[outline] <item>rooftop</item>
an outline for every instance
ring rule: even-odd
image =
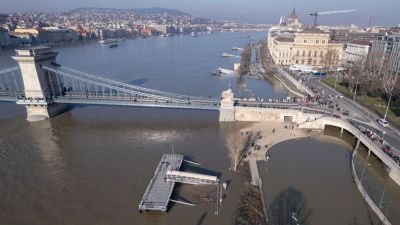
[[[317,34],[317,33],[321,34],[325,34],[326,33],[321,30],[317,28],[308,28],[310,27],[306,28],[303,30],[297,33],[308,33],[312,34],[313,33]]]
[[[372,45],[372,41],[368,40],[354,40],[352,41],[348,44],[361,45],[367,46]]]
[[[279,37],[275,39],[276,41],[281,42],[294,42],[294,38],[288,37]]]

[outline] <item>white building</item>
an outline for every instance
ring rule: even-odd
[[[167,25],[161,25],[156,24],[152,25],[153,28],[163,34],[166,34],[167,32]]]
[[[343,65],[347,65],[362,61],[367,59],[367,57],[372,45],[372,41],[364,40],[354,40],[347,44],[347,46],[344,53],[343,60]]]

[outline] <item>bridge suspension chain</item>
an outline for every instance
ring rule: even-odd
[[[106,82],[120,86],[124,88],[132,89],[137,90],[143,92],[147,92],[150,94],[156,94],[161,95],[172,98],[177,99],[177,98],[182,99],[188,100],[188,99],[192,100],[213,101],[219,101],[219,99],[213,98],[209,98],[193,96],[183,95],[172,93],[157,90],[141,87],[134,85],[129,84],[101,77],[88,73],[80,71],[64,66],[58,66],[61,70],[70,72],[74,73],[78,76],[83,76],[99,80],[99,81]]]
[[[186,102],[189,100],[185,99],[179,99],[157,95],[141,92],[134,90],[128,89],[110,84],[104,83],[94,80],[92,80],[71,74],[66,72],[43,65],[42,67],[46,70],[62,76],[77,80],[81,82],[85,82],[90,83],[97,86],[109,88],[110,90],[114,90],[123,92],[128,93],[134,95],[155,99],[168,101],[181,102]],[[79,90],[83,91],[83,85],[84,84],[80,83],[80,88]],[[81,93],[84,94],[88,94],[86,93]],[[76,87],[76,82],[75,85]],[[77,90],[79,89],[74,89]]]

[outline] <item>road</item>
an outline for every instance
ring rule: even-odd
[[[394,147],[400,150],[400,136],[399,132],[394,128],[390,127],[390,126],[386,128],[377,123],[377,120],[381,118],[374,113],[369,111],[369,110],[355,102],[354,102],[346,97],[342,97],[337,100],[341,109],[345,109],[349,110],[349,118],[354,119],[360,124],[378,134],[383,134],[383,130],[385,133],[383,136],[385,141]],[[340,93],[336,91],[324,84],[318,79],[311,79],[311,84],[318,89],[322,91],[323,90],[326,95],[334,96],[338,96]],[[338,99],[338,97],[335,98]]]

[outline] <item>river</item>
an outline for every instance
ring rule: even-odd
[[[218,122],[218,113],[205,111],[136,108],[124,107],[75,106],[69,111],[50,120],[34,123],[26,122],[24,108],[14,104],[0,103],[0,224],[147,224],[151,225],[166,224],[234,224],[236,205],[243,187],[241,178],[229,172],[229,164],[222,131]],[[251,93],[267,98],[286,98],[288,94],[281,85],[263,81],[245,80],[248,91],[239,91],[235,77],[221,78],[212,77],[211,72],[218,67],[233,69],[233,63],[238,62],[240,58],[222,58],[221,53],[231,53],[232,47],[241,47],[266,37],[264,32],[235,33],[222,33],[204,34],[197,38],[189,36],[160,37],[121,41],[119,47],[111,49],[98,43],[58,48],[57,63],[83,71],[150,88],[190,95],[217,96],[231,85],[237,96],[247,96]],[[311,220],[316,224],[322,224],[323,219],[342,218],[341,212],[350,211],[343,219],[331,224],[350,224],[349,214],[354,214],[354,218],[365,218],[367,208],[353,183],[349,181],[351,174],[350,165],[345,146],[336,143],[308,141],[303,140],[284,143],[275,147],[282,149],[273,154],[270,167],[277,177],[265,178],[275,190],[285,190],[289,184],[277,182],[291,180],[290,172],[297,163],[298,176],[295,181],[314,188],[312,192],[304,192],[304,197],[310,199],[309,207],[314,211]],[[215,205],[201,201],[194,207],[172,204],[168,213],[139,213],[137,207],[163,153],[170,153],[172,145],[177,153],[184,154],[202,165],[200,167],[186,166],[190,170],[221,174],[221,179],[231,181],[219,214],[215,216]],[[180,185],[172,197],[178,200],[196,202],[197,196],[204,194],[214,197],[216,191],[211,187]],[[341,189],[324,189],[330,186],[324,185],[326,173],[319,172],[326,161],[339,163],[329,171]],[[0,69],[15,65],[10,56],[13,52],[0,52]],[[290,149],[298,145],[302,160],[284,160],[295,156]],[[359,195],[353,198],[332,198],[333,192],[341,193],[345,196]],[[329,197],[322,208],[311,200],[318,197],[322,203],[324,197]],[[326,151],[317,151],[329,144],[332,153],[327,158]],[[336,213],[332,207],[341,204],[341,210]],[[306,174],[313,171],[312,176]]]

